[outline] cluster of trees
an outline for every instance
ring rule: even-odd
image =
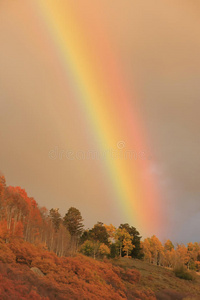
[[[75,252],[77,249],[79,237],[81,236],[83,230],[82,217],[78,209],[71,207],[62,219],[59,209],[52,209],[49,211],[44,207],[39,207],[35,200],[29,197],[25,191],[19,187],[6,186],[6,181],[3,175],[0,178],[0,238],[4,240],[7,244],[12,237],[21,237],[26,241],[35,244],[44,244],[49,251],[53,251],[59,256],[63,256],[67,255],[71,252]]]
[[[59,208],[48,211],[45,207],[39,207],[35,200],[27,195],[26,191],[18,187],[6,186],[6,181],[4,176],[0,176],[0,240],[7,243],[15,237],[20,238],[35,245],[43,245],[49,251],[55,252],[59,257],[72,255],[78,251],[85,255],[95,258],[100,258],[109,257],[107,258],[122,257],[143,258],[148,262],[170,268],[174,268],[177,263],[182,263],[189,269],[200,271],[200,243],[188,243],[188,245],[177,245],[176,249],[170,240],[167,240],[163,245],[155,235],[141,242],[141,237],[136,228],[127,224],[122,224],[117,228],[112,225],[106,225],[100,222],[94,225],[93,229],[84,230],[83,219],[79,210],[73,207],[69,209],[63,218],[59,212]]]
[[[104,257],[129,256],[139,258],[141,255],[140,241],[141,237],[136,229],[128,224],[122,224],[116,229],[112,224],[108,225],[98,222],[93,228],[84,231],[83,219],[79,210],[73,207],[70,208],[63,218],[61,215],[58,208],[53,208],[49,211],[44,207],[39,207],[35,200],[29,197],[25,191],[19,187],[6,186],[5,178],[1,175],[0,180],[0,238],[7,242],[13,237],[21,237],[26,241],[35,244],[43,244],[49,251],[53,251],[59,256],[65,256],[76,253],[78,250],[87,256],[98,257]]]
[[[108,225],[104,225],[103,223],[99,222],[93,226],[93,228],[89,230],[85,230],[82,235],[80,241],[81,246],[80,247],[80,251],[84,254],[88,256],[93,256],[94,258],[99,257],[105,257],[105,256],[113,258],[116,257],[129,256],[137,258],[141,258],[141,254],[140,241],[141,237],[135,227],[131,226],[128,224],[122,224],[116,229],[112,224]]]
[[[160,241],[154,234],[151,238],[146,238],[142,243],[141,241],[142,252],[145,260],[153,264],[154,264],[170,268],[175,268],[175,266],[180,264],[185,265],[188,269],[193,270],[200,271],[200,243],[194,242],[196,243],[188,243],[186,247],[184,244],[179,244],[175,247],[172,242],[168,239],[163,245]]]
[[[192,270],[200,271],[200,243],[190,243],[174,247],[173,243],[168,239],[163,245],[155,235],[142,241],[139,233],[136,228],[126,223],[121,225],[117,228],[111,224],[107,225],[99,222],[90,229],[84,230],[83,219],[79,210],[72,206],[62,218],[58,208],[53,208],[49,211],[44,207],[39,207],[36,201],[27,195],[26,191],[18,187],[7,186],[5,178],[0,175],[0,291],[6,295],[18,295],[20,299],[35,299],[42,300],[54,299],[57,295],[59,299],[79,299],[82,294],[84,299],[92,299],[96,295],[103,298],[106,294],[109,299],[116,299],[139,298],[156,300],[153,291],[143,291],[135,289],[135,283],[139,281],[141,275],[135,270],[126,270],[113,266],[107,261],[101,262],[90,258],[102,258],[129,257],[143,259],[153,264],[170,268],[174,268],[179,264],[183,265]],[[33,267],[41,269],[45,279],[39,279],[29,270]],[[123,282],[128,282],[129,288],[133,284],[134,288],[127,289]]]

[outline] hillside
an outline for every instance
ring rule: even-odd
[[[70,207],[63,218],[59,212],[58,208],[48,211],[45,207],[40,207],[34,199],[28,196],[25,190],[18,187],[7,186],[5,179],[2,175],[0,181],[0,300],[12,299],[55,300],[70,299],[74,300],[101,299],[120,300],[124,299],[133,300],[148,300],[193,299],[200,299],[200,278],[197,274],[192,282],[175,277],[171,269],[180,264],[191,272],[200,271],[200,243],[188,243],[187,247],[183,245],[179,245],[175,248],[171,241],[167,240],[163,246],[155,235],[141,242],[141,236],[136,228],[125,223],[116,228],[111,224],[107,225],[99,222],[90,229],[84,230],[83,220],[80,211],[74,207]],[[143,261],[136,258],[145,259]]]
[[[22,240],[14,238],[8,244],[0,240],[0,299],[32,299],[37,300],[72,299],[76,300],[83,299],[111,299],[115,300],[130,299],[137,299],[152,300],[156,299],[153,292],[149,288],[145,287],[137,286],[137,284],[140,280],[140,272],[134,269],[129,269],[125,270],[119,266],[115,266],[108,261],[98,261],[84,256],[80,254],[74,257],[58,257],[55,253],[47,251],[40,245],[36,246]]]
[[[196,300],[200,299],[200,276],[196,275],[194,281],[185,280],[177,278],[172,270],[151,264],[141,260],[121,258],[120,260],[112,260],[112,263],[117,266],[127,269],[127,268],[134,269],[139,271],[141,275],[141,279],[136,285],[137,289],[142,289],[147,287],[151,289],[155,294],[157,298],[161,300],[180,299],[196,299]]]
[[[138,260],[125,258],[99,261],[79,254],[74,257],[58,257],[55,253],[45,250],[42,245],[33,245],[18,238],[14,238],[8,243],[0,241],[0,299],[4,300],[11,299],[50,300],[59,299],[57,300],[72,299],[78,300],[89,299],[101,299],[120,300],[124,299],[133,300],[145,300],[196,299],[200,299],[200,279],[197,275],[196,281],[187,281],[182,279],[176,278],[172,271],[162,267],[157,266]]]

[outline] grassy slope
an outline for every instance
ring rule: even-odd
[[[186,295],[191,294],[196,296],[195,299],[200,299],[200,276],[196,276],[196,281],[189,281],[177,278],[174,274],[173,271],[159,266],[157,266],[138,260],[123,258],[119,260],[112,260],[113,264],[125,268],[134,268],[140,271],[141,275],[141,279],[138,285],[138,289],[140,285],[142,288],[147,287],[156,293],[160,291],[166,290],[174,290],[180,293],[184,293]],[[195,298],[190,298],[193,299]]]

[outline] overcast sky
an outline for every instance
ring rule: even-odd
[[[153,0],[113,1],[101,0],[104,25],[110,35],[110,41],[119,56],[126,75],[127,84],[135,90],[138,96],[138,108],[142,116],[143,123],[152,147],[152,165],[159,178],[159,184],[163,190],[165,202],[171,209],[168,217],[173,227],[162,238],[169,238],[178,242],[200,241],[200,175],[200,58],[200,0],[189,0],[157,1]],[[82,119],[81,113],[68,89],[63,88],[62,78],[58,76],[58,68],[51,59],[52,54],[47,41],[42,45],[46,29],[38,27],[29,1],[14,1],[2,0],[0,6],[0,170],[5,176],[9,185],[20,186],[41,205],[48,208],[59,207],[63,215],[71,205],[81,210],[87,228],[99,221],[116,225],[126,221],[109,200],[111,196],[110,191],[104,183],[104,175],[97,162],[60,160],[50,160],[48,153],[57,146],[63,149],[82,150],[92,147],[93,142],[90,138],[90,130]],[[83,6],[84,12],[89,18],[95,8],[95,0],[87,0],[86,6],[79,0],[78,4]]]

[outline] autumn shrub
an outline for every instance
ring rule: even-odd
[[[130,300],[155,300],[157,299],[154,293],[154,292],[149,289],[143,290],[139,290],[138,288],[134,287],[127,289],[127,299]]]
[[[195,278],[192,272],[189,272],[183,264],[179,264],[175,266],[174,269],[174,273],[176,277],[187,280],[194,280]]]
[[[14,239],[9,243],[9,247],[16,257],[16,260],[17,262],[26,264],[30,266],[33,259],[39,255],[39,253],[38,248],[34,245],[32,244],[19,239]]]
[[[3,243],[0,239],[0,261],[4,262],[5,263],[11,263],[15,261],[16,259],[16,257],[12,251],[4,241]]]
[[[122,268],[121,274],[121,278],[125,281],[126,281],[132,284],[139,282],[141,278],[141,275],[139,271],[134,269],[130,269],[124,270]]]
[[[81,254],[74,257],[58,257],[55,253],[45,250],[40,247],[21,240],[13,240],[6,245],[3,241],[0,245],[0,256],[2,251],[2,255],[4,263],[0,263],[0,295],[5,295],[4,299],[12,299],[53,300],[57,299],[62,300],[66,299],[81,300],[92,300],[107,299],[112,300],[135,299],[154,299],[149,291],[140,291],[131,288],[140,281],[140,272],[133,269],[124,269],[118,266],[114,266],[107,258],[103,261],[99,261]],[[38,267],[46,276],[40,277],[29,269],[33,267]],[[127,290],[127,283],[131,290],[129,293]]]
[[[56,270],[56,265],[52,259],[50,258],[45,258],[37,257],[32,260],[31,265],[32,267],[36,267],[40,269],[42,272],[42,273],[46,275],[47,274],[51,272],[52,271]]]
[[[19,269],[15,266],[16,267],[11,267],[5,264],[4,264],[0,264],[0,272],[4,274],[0,274],[0,299],[5,299],[36,300],[49,300],[49,297],[43,296],[40,295],[37,289],[36,285],[37,277],[33,275],[33,277],[30,275],[32,275],[29,270],[29,269],[24,270],[24,268],[20,269]],[[29,277],[32,277],[30,282]],[[2,265],[3,265],[3,273],[2,270]]]

